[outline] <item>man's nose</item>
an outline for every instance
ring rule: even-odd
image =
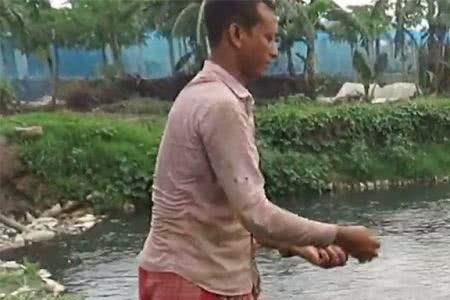
[[[279,53],[278,45],[276,44],[275,44],[271,47],[271,51],[270,54],[272,59],[274,59],[278,57]]]

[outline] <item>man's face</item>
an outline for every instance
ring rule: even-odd
[[[272,60],[278,56],[278,47],[276,42],[276,38],[278,29],[278,24],[275,12],[263,3],[259,3],[257,8],[260,18],[258,23],[253,27],[244,31],[242,38],[242,43],[238,53],[238,58],[242,69],[241,72],[249,79],[255,79],[263,75]]]

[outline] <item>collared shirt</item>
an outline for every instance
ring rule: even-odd
[[[278,207],[267,199],[264,188],[264,179],[259,168],[259,157],[255,141],[254,102],[250,92],[222,67],[210,61],[206,61],[203,69],[181,92],[171,108],[160,147],[154,175],[152,218],[150,232],[140,256],[140,267],[153,272],[173,272],[193,282],[208,291],[222,295],[241,295],[250,293],[255,281],[252,254],[253,236],[257,239],[273,241],[280,246],[301,245],[326,246],[334,242],[337,226],[306,219]]]

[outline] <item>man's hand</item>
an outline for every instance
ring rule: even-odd
[[[348,255],[339,246],[331,245],[325,248],[320,248],[313,246],[300,247],[294,246],[289,249],[289,255],[294,256],[299,256],[303,258],[312,264],[320,267],[328,269],[342,266],[346,265],[348,259]]]
[[[378,249],[380,248],[380,244],[375,237],[366,227],[362,226],[340,226],[334,243],[342,248],[346,252],[361,262],[365,262],[370,261],[374,258],[378,256]]]

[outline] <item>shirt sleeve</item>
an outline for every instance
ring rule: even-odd
[[[306,219],[281,208],[272,203],[267,199],[264,188],[264,179],[259,167],[259,159],[253,129],[249,121],[249,117],[239,102],[233,98],[216,102],[208,108],[198,127],[213,170],[217,178],[219,184],[223,189],[232,208],[246,229],[254,235],[256,239],[271,240],[283,246],[296,245],[300,246],[304,245],[327,246],[334,242],[338,226]]]

